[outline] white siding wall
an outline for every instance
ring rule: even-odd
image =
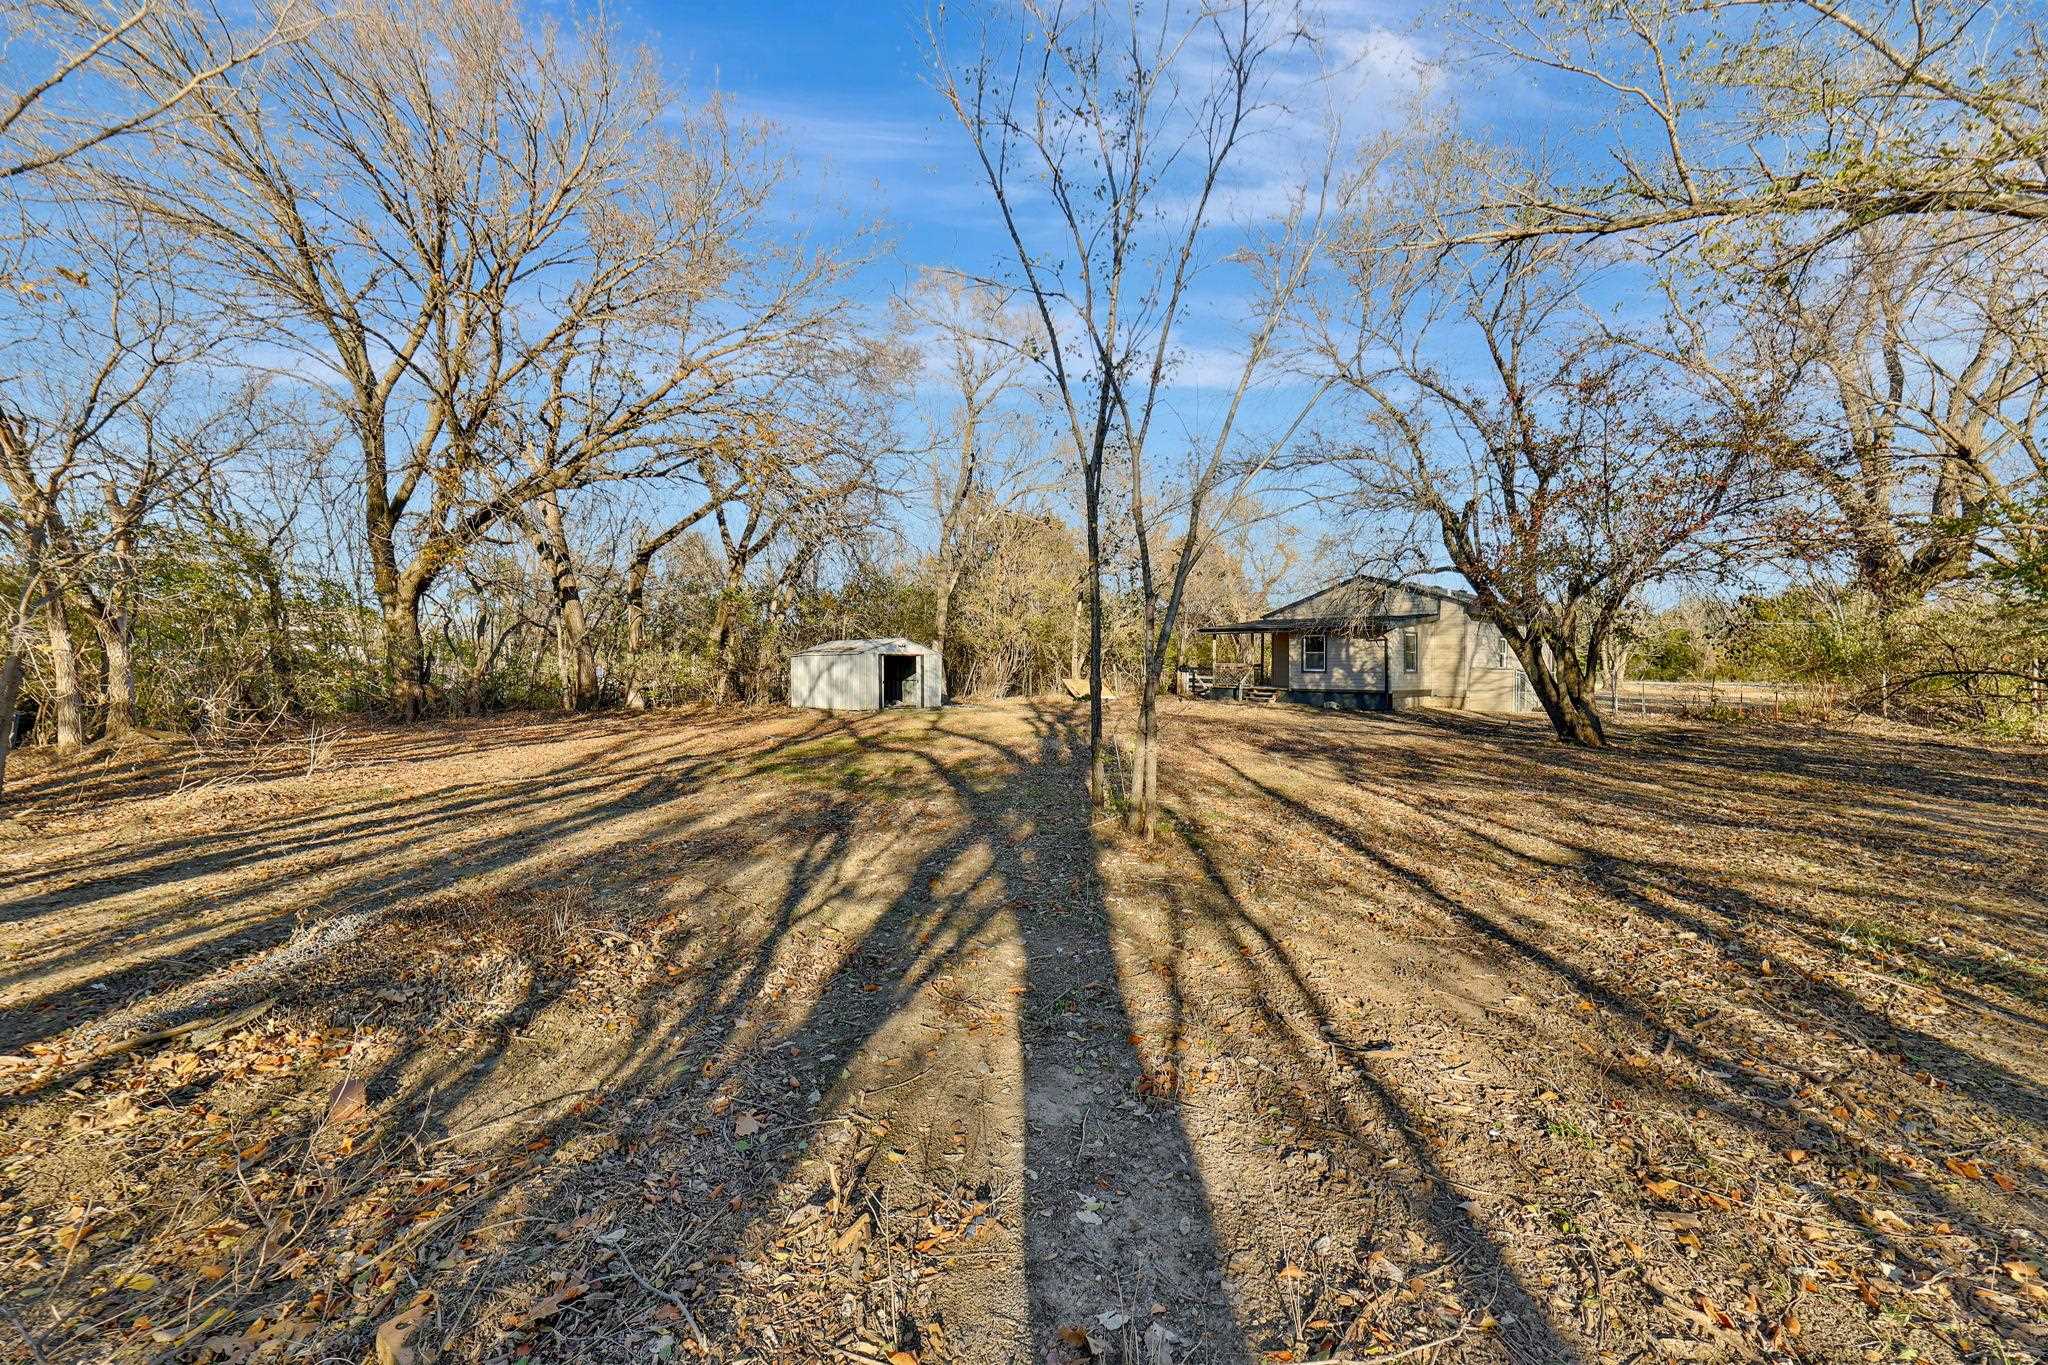
[[[1510,651],[1504,665],[1495,663],[1498,633],[1491,625],[1468,616],[1461,605],[1447,601],[1425,649],[1426,698],[1439,705],[1484,712],[1511,712],[1528,709],[1534,702],[1522,681],[1522,668]]]
[[[875,655],[799,655],[791,660],[790,705],[797,707],[830,710],[872,710],[880,707],[880,658]]]
[[[1303,669],[1305,635],[1294,635],[1289,642],[1285,686],[1294,691],[1387,691],[1396,707],[1435,704],[1481,711],[1506,712],[1530,709],[1534,704],[1521,681],[1520,665],[1510,653],[1505,666],[1496,665],[1493,645],[1498,636],[1491,626],[1468,617],[1461,606],[1453,602],[1423,599],[1421,606],[1439,609],[1438,618],[1392,629],[1385,637],[1326,636],[1326,668],[1318,674]],[[1403,669],[1402,630],[1413,630],[1417,636],[1418,671],[1410,674]]]
[[[1275,611],[1275,615],[1298,618],[1361,618],[1374,613],[1422,615],[1431,618],[1395,628],[1384,637],[1326,636],[1325,669],[1312,673],[1303,669],[1305,635],[1276,636],[1274,646],[1275,684],[1296,691],[1386,691],[1395,707],[1430,704],[1494,712],[1528,711],[1537,707],[1518,662],[1509,654],[1505,664],[1496,664],[1494,628],[1470,617],[1457,600],[1404,587],[1385,589],[1367,585],[1341,584]],[[1412,674],[1402,668],[1402,630],[1416,632],[1419,669]]]
[[[1322,673],[1306,672],[1302,666],[1306,636],[1295,636],[1290,644],[1287,688],[1303,690],[1381,691],[1385,684],[1383,644],[1379,637],[1348,637],[1333,634],[1326,636],[1326,667]]]

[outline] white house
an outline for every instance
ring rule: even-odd
[[[1357,575],[1247,621],[1207,628],[1203,634],[1259,637],[1260,659],[1242,682],[1245,696],[1393,711],[1423,704],[1490,712],[1519,712],[1538,708],[1521,665],[1496,628],[1470,614],[1470,595]],[[1238,680],[1219,668],[1206,677],[1196,668],[1182,682],[1195,692],[1234,690]]]

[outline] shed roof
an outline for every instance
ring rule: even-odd
[[[896,654],[936,656],[939,651],[903,637],[883,637],[863,639],[843,639],[826,642],[798,651],[798,656],[832,655],[841,656]]]

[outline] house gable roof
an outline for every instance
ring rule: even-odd
[[[1327,596],[1342,596],[1347,601],[1361,601],[1376,592],[1383,600],[1397,591],[1469,605],[1475,601],[1472,595],[1420,584],[1361,574],[1340,579],[1305,596],[1269,610],[1264,616],[1275,617],[1296,614],[1296,610]]]
[[[1340,628],[1368,621],[1389,624],[1433,619],[1440,614],[1443,600],[1469,606],[1471,596],[1437,588],[1360,574],[1342,579],[1245,622],[1206,628],[1203,633],[1252,633]]]

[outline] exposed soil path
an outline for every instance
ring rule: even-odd
[[[1725,1359],[2029,1361],[2047,1354],[2048,794],[2038,755],[1917,736],[1641,725],[1608,754],[1568,753],[1525,724],[1191,704],[1171,711],[1168,834],[1138,847],[1086,808],[1076,707],[1013,702],[850,720],[762,709],[361,731],[321,758],[137,756],[27,779],[26,839],[0,844],[1,1336],[21,1358],[310,1359],[412,1349],[417,1358],[912,1362]]]

